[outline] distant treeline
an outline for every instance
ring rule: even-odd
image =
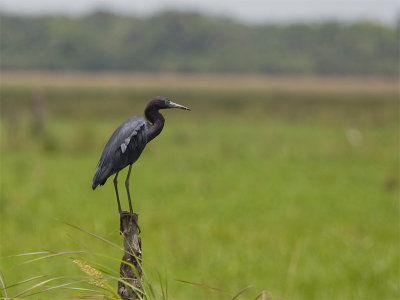
[[[361,22],[348,24],[334,22],[300,23],[287,25],[265,24],[251,25],[225,18],[205,16],[195,13],[170,11],[147,17],[139,17],[118,15],[107,12],[97,12],[81,17],[50,16],[32,17],[1,14],[1,55],[0,66],[2,70],[78,70],[101,71],[153,71],[255,73],[282,74],[348,75],[378,75],[393,76],[398,72],[396,28],[369,22]]]

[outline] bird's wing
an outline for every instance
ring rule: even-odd
[[[146,136],[144,133],[147,122],[143,117],[135,116],[130,118],[125,121],[116,129],[107,143],[105,147],[101,159],[100,157],[99,166],[104,163],[109,161],[111,157],[115,157],[115,155],[121,154],[119,155],[125,154],[127,149],[133,150],[137,149],[141,152],[140,148],[144,147],[147,143]]]
[[[104,149],[98,164],[98,167],[95,175],[93,179],[93,185],[98,184],[104,184],[105,180],[111,175],[137,160],[147,143],[147,136],[146,132],[148,124],[145,118],[138,116],[134,116],[123,122],[114,132],[107,143]]]
[[[120,150],[123,155],[128,148],[132,150],[145,146],[147,142],[146,137],[144,133],[147,122],[143,117],[138,116],[134,116],[122,123],[116,130],[111,137],[109,141],[106,146],[107,147],[110,142],[110,149],[114,152]]]

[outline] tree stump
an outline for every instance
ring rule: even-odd
[[[140,230],[138,224],[138,215],[135,213],[131,213],[123,210],[120,215],[120,232],[124,239],[124,248],[125,252],[122,260],[127,262],[135,267],[135,270],[129,265],[122,262],[120,266],[120,276],[123,281],[127,282],[136,288],[135,290],[120,281],[118,283],[118,293],[122,299],[136,299],[143,295],[139,292],[142,290],[141,285],[143,278],[141,263],[142,251],[141,240],[139,237]]]

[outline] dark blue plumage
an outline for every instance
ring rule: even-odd
[[[148,140],[147,136],[149,131],[149,124],[146,119],[140,116],[133,116],[125,121],[116,129],[107,143],[104,149],[98,164],[97,170],[94,176],[92,188],[95,189],[99,184],[103,186],[107,179],[107,178],[129,165],[135,162],[139,157],[146,145]]]
[[[127,191],[130,209],[132,213],[132,209],[129,188],[129,178],[132,165],[139,158],[147,143],[153,139],[162,131],[164,124],[164,117],[159,113],[159,109],[178,108],[188,110],[189,109],[181,105],[172,102],[164,97],[159,96],[152,99],[147,105],[145,111],[146,119],[140,116],[133,116],[122,123],[114,132],[107,143],[103,151],[95,174],[93,178],[92,188],[94,189],[99,185],[104,185],[107,180],[111,175],[115,174],[114,183],[117,199],[119,212],[121,213],[121,209],[117,186],[117,182],[118,172],[129,165],[129,169],[125,184]]]

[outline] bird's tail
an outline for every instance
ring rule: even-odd
[[[102,172],[100,168],[98,168],[93,178],[92,189],[95,190],[95,188],[99,185],[104,185],[107,179],[108,178],[104,176],[104,172]]]
[[[93,180],[92,187],[93,190],[97,189],[95,188],[100,184],[94,181],[96,180]]]

